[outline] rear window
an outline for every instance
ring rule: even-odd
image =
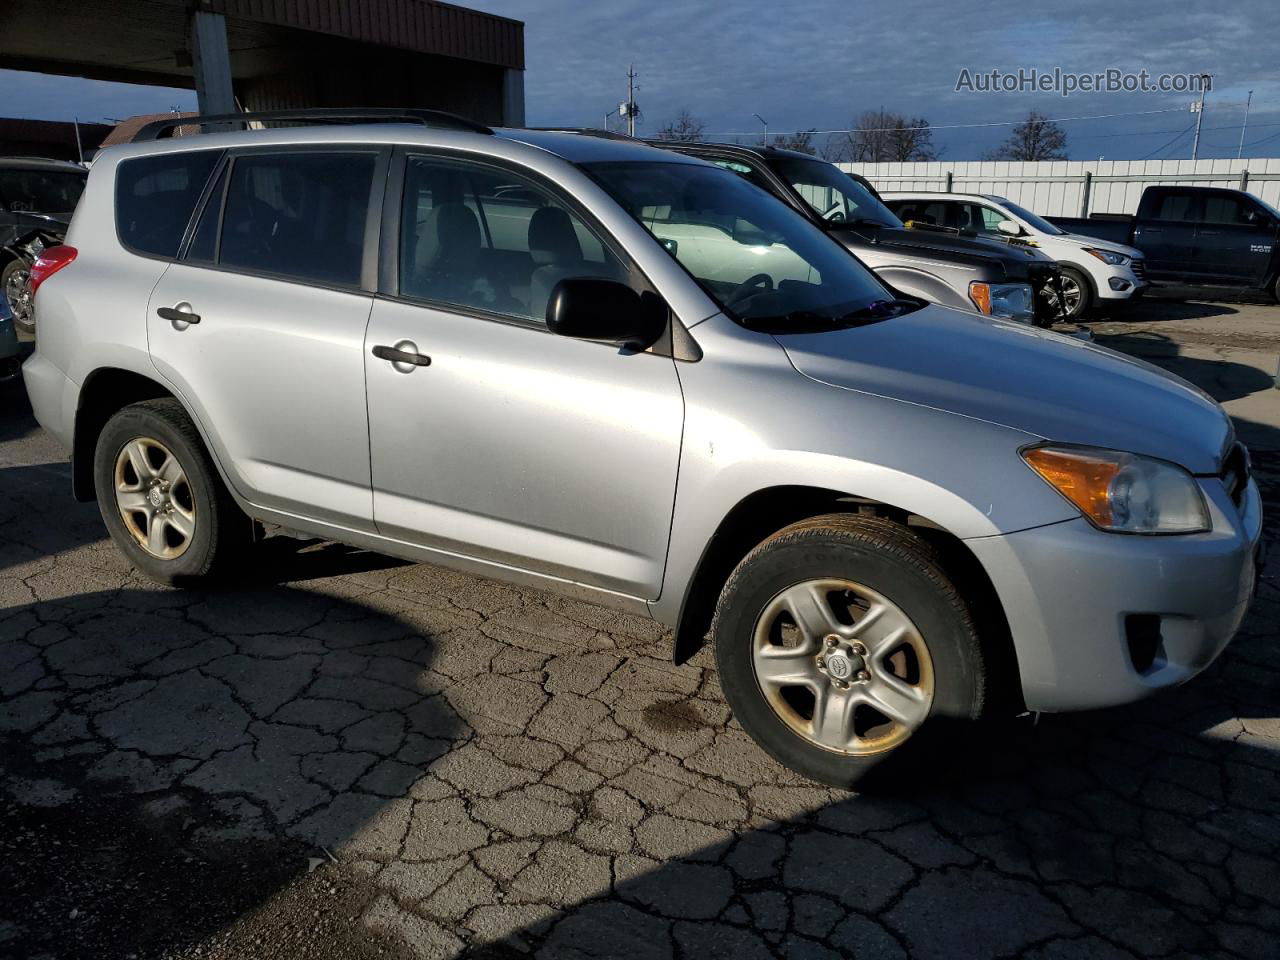
[[[73,212],[84,186],[86,175],[82,172],[0,168],[0,209],[12,212],[32,212],[50,214],[65,214]]]
[[[116,210],[118,236],[125,246],[137,252],[160,257],[176,257],[183,235],[205,185],[220,155],[220,151],[195,151],[145,157],[121,162],[117,173]]]

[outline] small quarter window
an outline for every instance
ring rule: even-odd
[[[165,258],[175,257],[195,207],[220,154],[216,151],[195,151],[180,153],[169,153],[123,161],[117,171],[116,205],[117,231],[123,244],[137,252]]]

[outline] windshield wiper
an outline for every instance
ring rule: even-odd
[[[750,329],[778,333],[790,333],[803,332],[805,328],[816,329],[843,329],[876,323],[919,308],[921,304],[914,300],[896,299],[891,300],[882,299],[873,301],[858,309],[841,314],[822,313],[812,310],[798,310],[780,315],[742,318],[741,322]]]

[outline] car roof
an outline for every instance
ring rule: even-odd
[[[74,162],[47,158],[31,157],[0,157],[0,169],[42,170],[40,171],[78,173],[82,175],[87,175],[87,170],[82,166]]]
[[[882,196],[893,198],[902,198],[906,197],[936,199],[966,199],[979,198],[998,203],[1010,203],[1007,198],[997,195],[976,193],[978,192],[902,190],[890,190],[882,191]]]
[[[648,159],[652,161],[672,162],[670,152],[658,149],[641,140],[624,137],[603,136],[594,131],[584,130],[580,132],[553,130],[537,130],[518,128],[500,128],[494,131],[496,136],[531,145],[555,154],[575,164]],[[689,162],[684,157],[674,162]]]
[[[731,143],[696,141],[666,141],[655,139],[650,139],[643,142],[664,150],[680,152],[713,152],[770,159],[799,159],[820,162],[830,162],[811,154],[773,146],[757,146]]]

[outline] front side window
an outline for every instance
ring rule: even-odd
[[[11,169],[0,169],[0,209],[12,212],[32,212],[50,214],[65,214],[73,212],[84,187],[86,176],[81,172]]]
[[[298,152],[275,154],[247,154],[235,158],[228,181],[218,252],[219,265],[337,286],[359,286],[365,235],[376,154]]]
[[[1207,223],[1229,225],[1240,225],[1248,223],[1248,208],[1235,196],[1228,194],[1211,194],[1205,197],[1203,220]]]
[[[537,323],[544,323],[548,301],[558,281],[571,277],[600,277],[626,282],[627,270],[578,215],[539,186],[503,170],[471,163],[411,155],[407,160],[400,236],[399,289],[402,296],[448,303]]]
[[[728,171],[706,164],[643,161],[584,164],[583,168],[664,247],[724,310],[747,326],[773,330],[828,329],[874,314],[906,311],[911,307],[896,300],[855,258],[812,223],[777,198]]]
[[[902,223],[895,214],[864,185],[833,165],[824,161],[795,158],[782,158],[771,161],[771,168],[797,192],[810,208],[821,218],[831,222],[870,226],[901,227]]]
[[[116,196],[117,231],[121,240],[127,247],[145,254],[168,258],[176,256],[186,228],[206,183],[220,155],[217,150],[161,154],[123,161],[117,171]]]

